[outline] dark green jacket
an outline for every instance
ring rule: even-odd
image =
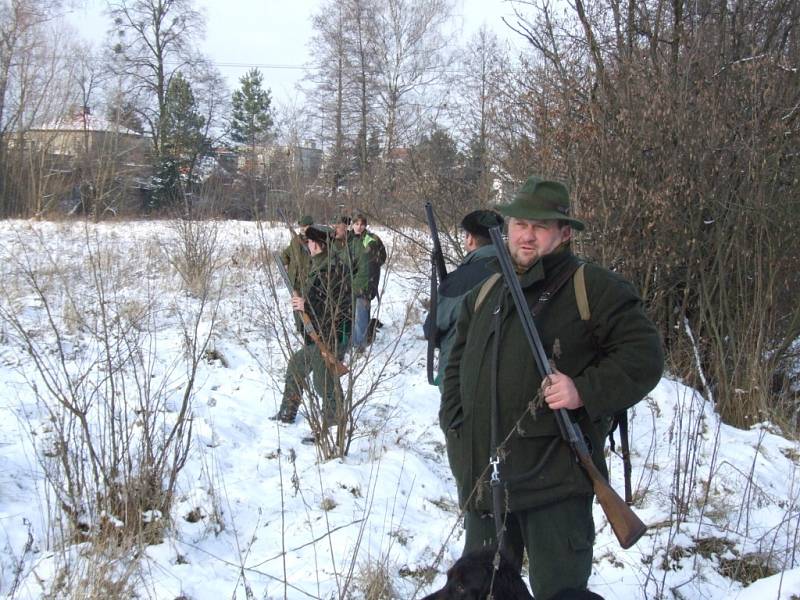
[[[327,250],[315,256],[310,257],[310,269],[301,293],[305,300],[305,310],[311,319],[314,328],[329,348],[335,351],[336,346],[344,343],[350,327],[351,313],[351,294],[349,280],[345,275],[345,268],[336,256],[329,256]],[[311,338],[306,336],[305,343],[311,343]]]
[[[426,339],[433,335],[436,341],[436,345],[439,349],[437,380],[441,386],[448,357],[456,334],[456,324],[460,309],[465,297],[475,286],[480,284],[494,272],[488,266],[490,260],[496,257],[496,249],[491,243],[470,252],[456,269],[448,274],[446,279],[439,285],[435,329],[431,323],[429,314],[423,326]]]
[[[286,268],[295,291],[301,291],[308,273],[310,265],[310,255],[306,246],[302,241],[299,236],[292,236],[290,243],[281,254],[281,259]]]
[[[568,281],[539,314],[535,321],[545,350],[558,370],[572,377],[585,406],[572,412],[590,442],[595,462],[602,473],[607,473],[603,453],[602,420],[637,403],[657,384],[663,370],[663,354],[659,333],[644,312],[643,305],[633,286],[617,275],[598,266],[586,264],[585,278],[592,320],[585,322],[580,319],[572,283]],[[440,422],[448,438],[451,464],[458,486],[462,507],[489,462],[491,423],[491,375],[495,333],[494,309],[500,304],[500,339],[498,377],[501,439],[505,437],[538,394],[541,381],[512,300],[502,280],[495,285],[476,312],[474,308],[480,285],[466,297],[457,324],[456,336],[445,373]],[[509,485],[510,510],[534,508],[566,497],[592,494],[592,485],[573,457],[569,446],[562,441],[552,410],[543,405],[524,417],[520,428],[512,436],[500,474]],[[576,258],[567,250],[544,257],[519,277],[529,305],[533,305],[547,285],[545,279],[554,277]],[[485,483],[468,504],[468,509],[490,510],[492,495]]]
[[[355,289],[353,283],[357,275],[359,267],[359,260],[356,249],[356,239],[352,232],[348,230],[344,241],[336,239],[331,241],[330,252],[342,265],[345,273],[348,274],[351,284],[351,289]]]
[[[371,300],[377,296],[379,289],[380,269],[386,259],[386,253],[383,243],[377,235],[366,229],[360,236],[352,235],[348,241],[354,266],[353,290],[354,296],[363,296]]]

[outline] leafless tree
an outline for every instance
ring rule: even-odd
[[[800,313],[790,298],[798,292],[796,237],[789,228],[796,219],[793,187],[797,178],[800,92],[795,72],[800,61],[799,12],[794,4],[768,0],[736,5],[676,2],[574,3],[568,11],[556,13],[546,0],[517,1],[517,17],[510,25],[531,44],[517,75],[505,82],[502,92],[507,111],[499,132],[510,173],[521,178],[527,169],[562,177],[570,182],[578,213],[589,221],[589,234],[581,238],[582,249],[597,260],[625,272],[639,285],[662,329],[674,370],[706,390],[728,422],[744,426],[781,408],[786,417],[797,403],[786,382],[787,367],[796,358],[790,349],[800,330]]]
[[[193,0],[112,0],[107,4],[117,38],[112,48],[115,56],[113,63],[116,70],[127,78],[130,93],[141,92],[139,111],[152,137],[154,150],[157,156],[164,155],[167,100],[167,93],[171,79],[179,72],[191,74],[204,61],[194,45],[204,32],[204,20],[202,14],[195,8]]]
[[[18,0],[0,4],[0,170],[0,194],[3,214],[22,214],[39,213],[47,200],[48,190],[58,185],[57,178],[45,182],[41,176],[44,153],[31,153],[26,135],[31,126],[55,121],[66,114],[80,99],[76,84],[77,68],[71,58],[76,48],[72,32],[60,26],[61,2],[28,1]]]
[[[382,128],[384,152],[388,153],[397,146],[408,141],[405,135],[411,123],[412,118],[417,120],[439,107],[435,101],[429,105],[426,93],[430,93],[442,79],[452,59],[448,50],[452,41],[445,33],[445,25],[452,14],[452,6],[449,0],[423,0],[412,2],[408,0],[384,0],[379,3],[375,17],[375,30],[372,35],[377,60],[376,67],[379,77],[378,98]]]

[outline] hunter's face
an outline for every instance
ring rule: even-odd
[[[324,248],[324,246],[318,242],[310,238],[307,242],[308,249],[311,256],[315,256],[321,253]]]
[[[341,240],[346,239],[347,225],[343,223],[337,223],[335,226],[335,237],[337,240]]]
[[[538,259],[551,253],[571,238],[571,229],[569,225],[560,226],[557,220],[538,220],[522,219],[511,217],[508,221],[508,246],[511,257],[519,267],[526,269],[533,265]]]
[[[357,220],[352,224],[352,230],[355,235],[359,236],[366,230],[366,225],[363,221]]]

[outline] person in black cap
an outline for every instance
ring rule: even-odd
[[[488,261],[497,255],[489,235],[489,228],[503,224],[503,217],[492,210],[476,210],[467,214],[462,220],[460,225],[464,235],[464,247],[468,253],[462,262],[439,286],[436,320],[435,324],[431,323],[429,314],[423,326],[426,340],[431,335],[435,336],[436,346],[439,350],[438,371],[436,381],[441,389],[442,380],[455,332],[455,326],[463,298],[469,291],[489,277],[493,272],[487,266]]]
[[[310,268],[304,284],[292,298],[291,304],[294,311],[305,312],[310,318],[314,329],[327,347],[340,361],[344,354],[351,313],[351,301],[350,278],[346,277],[341,263],[329,254],[329,247],[333,237],[333,229],[323,225],[310,225],[305,232],[310,258]],[[288,362],[280,411],[271,418],[286,423],[294,423],[303,395],[303,389],[308,389],[308,376],[312,375],[313,389],[322,402],[323,426],[333,424],[342,396],[342,390],[338,375],[328,368],[317,345],[303,329],[304,345],[292,354]]]

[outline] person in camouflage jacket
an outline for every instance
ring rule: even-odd
[[[367,217],[362,214],[358,214],[353,222],[352,234],[348,242],[350,248],[354,269],[352,285],[355,305],[354,316],[352,346],[359,350],[364,350],[367,342],[367,336],[370,318],[371,301],[377,297],[379,289],[380,271],[387,258],[387,254],[382,240],[374,233],[367,229]]]
[[[447,438],[449,457],[465,516],[465,552],[497,541],[488,478],[493,403],[498,407],[500,439],[512,434],[504,449],[500,472],[507,491],[504,543],[515,564],[521,567],[524,550],[529,558],[531,587],[537,600],[546,600],[565,588],[585,589],[591,572],[594,525],[592,518],[593,487],[560,434],[553,410],[564,408],[580,424],[599,470],[607,475],[603,451],[605,425],[613,414],[633,406],[657,384],[663,370],[663,354],[660,337],[633,286],[617,274],[592,264],[586,264],[584,275],[591,312],[590,322],[581,320],[573,285],[563,285],[539,312],[535,320],[546,353],[554,365],[554,373],[542,382],[508,289],[500,278],[475,308],[483,285],[473,289],[466,297],[456,327],[456,334],[445,373],[440,422]],[[572,231],[583,229],[583,223],[569,215],[569,196],[564,185],[531,176],[509,204],[498,208],[508,223],[508,248],[529,306],[536,302],[551,282],[578,260],[570,250]],[[491,388],[496,375],[496,394]]]

